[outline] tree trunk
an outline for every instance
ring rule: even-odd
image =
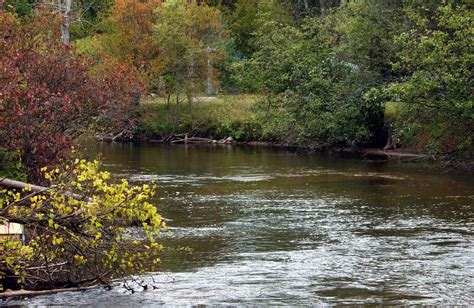
[[[61,288],[63,289],[40,290],[36,291],[32,290],[13,290],[15,291],[10,290],[0,293],[0,298],[4,298],[3,299],[19,297],[19,298],[23,297],[27,297],[52,294],[67,292],[82,291],[83,291],[99,287],[96,285],[93,286],[85,287]]]
[[[213,73],[213,67],[211,57],[212,50],[209,46],[207,49],[207,87],[206,92],[208,96],[214,96],[216,95],[216,91],[214,86]]]
[[[321,15],[325,15],[327,8],[328,4],[327,6],[327,1],[325,0],[320,0],[320,9]]]
[[[191,96],[195,94],[196,93],[195,88],[195,81],[196,77],[195,70],[195,54],[193,53],[192,52],[191,57],[190,64],[188,70],[188,79],[190,86],[189,91],[187,91],[188,98],[191,99]]]
[[[170,111],[171,113],[170,106],[171,94],[167,94],[166,107],[166,119],[165,134],[164,138],[166,138],[169,133],[170,123]]]
[[[129,119],[125,121],[124,126],[125,127],[124,131],[126,131],[132,126],[139,122],[140,118],[140,105],[141,93],[139,89],[135,88],[133,91],[131,99],[131,112],[130,117]]]
[[[176,131],[178,119],[179,100],[179,95],[177,92],[176,97],[176,103],[174,115],[173,126],[172,135],[174,135]]]
[[[306,14],[307,13],[309,9],[309,5],[308,0],[303,0],[303,3]],[[298,0],[297,5],[298,10],[301,9],[301,4],[302,0]]]
[[[63,23],[61,27],[61,31],[63,43],[64,45],[68,46],[70,42],[70,34],[69,30],[70,22],[70,12],[71,10],[72,0],[64,0],[63,17]]]
[[[29,187],[31,191],[32,192],[36,194],[48,193],[47,192],[52,188],[48,187],[45,187],[27,183],[7,178],[0,178],[0,187],[3,187],[9,189],[21,190],[27,187]],[[69,196],[76,198],[82,198],[83,196],[78,195],[68,191],[64,191],[64,195]],[[85,198],[88,200],[92,200],[91,198],[87,197]],[[4,210],[6,209],[2,209],[0,210]]]
[[[134,89],[133,92],[131,102],[134,107],[138,107],[140,104],[140,100],[141,94],[139,89]]]
[[[396,149],[396,142],[394,142],[393,137],[394,133],[391,122],[390,124],[389,122],[388,130],[388,134],[386,144],[383,149],[384,150]]]

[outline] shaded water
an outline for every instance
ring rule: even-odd
[[[10,303],[67,305],[76,304],[135,306],[163,304],[174,305],[186,304],[293,305],[382,303],[389,304],[474,304],[474,182],[472,176],[446,175],[421,165],[373,162],[316,155],[312,156],[268,149],[235,147],[143,146],[116,144],[100,144],[93,148],[93,153],[101,153],[107,169],[118,177],[124,177],[138,183],[154,180],[159,184],[158,207],[163,216],[173,220],[168,223],[173,234],[164,244],[169,248],[162,258],[162,272],[143,278],[156,281],[159,289],[128,294],[120,286],[108,292],[100,289],[79,293],[67,293]],[[179,248],[188,247],[190,252]]]

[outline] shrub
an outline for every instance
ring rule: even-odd
[[[75,139],[92,128],[111,129],[115,126],[123,126],[124,116],[130,114],[132,92],[139,87],[134,81],[133,73],[124,66],[116,63],[109,65],[107,69],[98,68],[93,75],[89,73],[94,64],[90,59],[76,54],[73,48],[62,45],[60,38],[60,29],[61,19],[56,15],[39,10],[34,18],[22,23],[9,13],[0,12],[0,67],[2,67],[0,82],[0,146],[10,150],[18,150],[32,180],[39,179],[39,168],[56,164],[68,154]]]
[[[34,289],[83,286],[94,284],[109,284],[114,278],[123,277],[130,273],[142,273],[146,270],[153,270],[159,260],[157,256],[162,247],[157,241],[157,236],[165,226],[155,206],[149,202],[154,193],[154,188],[147,185],[131,187],[125,179],[115,184],[110,181],[110,173],[99,171],[99,162],[76,161],[73,165],[48,171],[43,167],[44,177],[52,183],[51,188],[45,191],[32,191],[30,186],[21,191],[7,190],[0,190],[0,224],[6,221],[23,224],[26,230],[28,240],[24,243],[6,237],[0,238],[0,290],[13,285],[4,285],[6,281],[16,280],[19,288]],[[132,238],[126,229],[134,224],[140,231],[134,229],[134,234],[143,234],[143,239]]]

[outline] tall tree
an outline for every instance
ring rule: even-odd
[[[428,149],[435,153],[456,153],[472,158],[473,152],[474,110],[474,80],[473,76],[474,66],[474,13],[470,1],[456,1],[443,4],[436,2],[408,4],[405,11],[409,28],[396,37],[396,43],[399,49],[398,55],[399,59],[394,66],[403,76],[400,81],[391,85],[391,92],[396,100],[402,102],[402,112],[399,118],[397,131],[400,138],[406,145],[412,145],[424,150]]]
[[[396,60],[394,38],[397,33],[403,28],[403,7],[400,1],[347,1],[335,10],[321,19],[325,27],[325,33],[332,48],[337,57],[341,60],[356,65],[361,73],[365,74],[367,78],[372,78],[371,81],[378,80],[390,79],[394,73],[392,69],[391,63]]]
[[[284,6],[279,5],[278,2],[271,0],[238,0],[235,5],[234,9],[228,18],[229,27],[235,46],[238,57],[250,57],[255,50],[254,39],[261,26],[266,22],[272,20],[284,22],[289,22],[288,12],[286,11]]]
[[[0,36],[0,63],[4,70],[0,83],[1,90],[0,97],[0,147],[19,151],[23,162],[33,178],[37,177],[40,167],[57,164],[61,159],[66,157],[75,139],[87,130],[92,128],[122,126],[125,117],[129,114],[132,89],[136,88],[135,75],[130,68],[114,62],[114,69],[105,71],[97,68],[91,73],[93,63],[90,59],[77,55],[72,47],[62,45],[60,27],[63,21],[58,16],[40,11],[34,19],[26,23],[21,23],[10,14],[0,12],[0,27],[3,31]]]
[[[365,97],[357,69],[350,63],[337,59],[332,51],[325,35],[325,31],[318,18],[306,19],[301,25],[283,25],[273,21],[264,25],[258,34],[258,49],[250,60],[243,63],[243,74],[240,79],[246,85],[267,96],[258,106],[265,131],[269,136],[286,142],[299,143],[319,148],[334,146],[358,146],[366,144],[372,140],[375,129],[372,123],[380,123],[381,111],[380,104]]]
[[[204,4],[199,4],[194,1],[190,3],[184,3],[180,1],[167,1],[156,11],[157,19],[153,36],[155,42],[159,49],[158,55],[152,62],[152,75],[158,89],[167,97],[168,103],[171,95],[176,96],[176,102],[172,129],[167,133],[173,134],[176,128],[179,114],[178,110],[181,98],[186,98],[190,102],[195,94],[210,86],[213,87],[217,71],[212,67],[223,60],[224,52],[222,41],[226,34],[221,23],[220,11],[215,8]],[[169,114],[166,127],[170,126]],[[168,105],[168,114],[171,112]]]
[[[123,63],[130,64],[140,71],[145,79],[149,76],[151,61],[157,56],[159,49],[153,38],[154,26],[156,22],[156,11],[159,7],[162,1],[156,0],[141,1],[137,0],[116,0],[114,5],[110,11],[110,15],[104,23],[104,32],[98,36],[99,44],[101,51]]]
[[[221,22],[220,11],[204,4],[199,5],[195,2],[184,4],[179,1],[174,2],[169,1],[157,10],[157,21],[155,26],[154,39],[160,51],[153,63],[153,69],[155,76],[164,78],[166,88],[168,92],[181,91],[187,92],[200,85],[207,79],[213,63],[218,63],[223,55],[223,49],[221,45],[221,40],[225,35]]]

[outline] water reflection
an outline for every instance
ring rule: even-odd
[[[162,260],[162,272],[151,275],[159,286],[157,290],[127,294],[119,287],[110,292],[99,290],[34,298],[26,302],[11,303],[56,304],[151,305],[225,304],[254,305],[376,304],[473,304],[474,271],[472,260],[474,256],[474,185],[472,177],[452,174],[447,175],[418,164],[375,163],[317,155],[313,156],[269,149],[232,147],[139,146],[115,144],[100,144],[92,147],[91,154],[101,153],[107,168],[118,177],[126,177],[135,182],[157,181],[159,188],[157,203],[162,214],[171,220],[172,236],[163,239],[166,248]]]

